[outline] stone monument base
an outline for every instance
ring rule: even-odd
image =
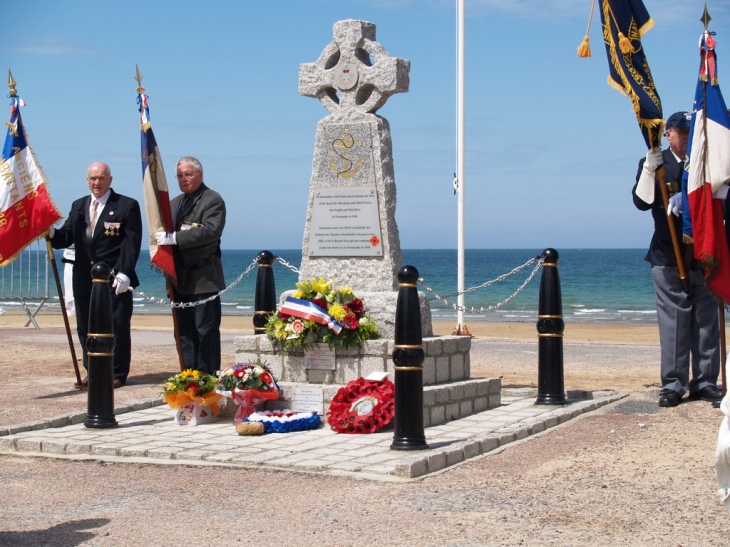
[[[279,381],[282,392],[279,401],[270,401],[261,407],[269,410],[291,408],[293,390],[298,387],[317,388],[322,390],[322,405],[320,415],[324,417],[331,400],[340,388],[348,382],[375,372],[389,372],[393,381],[394,366],[391,358],[394,342],[391,338],[366,341],[358,348],[337,348],[335,370],[305,369],[304,351],[279,352],[265,335],[248,335],[234,338],[234,347],[236,354],[236,363],[254,362],[259,359],[267,364]],[[440,336],[423,338],[425,358],[423,363],[424,407],[424,426],[429,427],[497,407],[501,405],[501,380],[492,378],[470,378],[470,354],[471,338],[462,336]],[[236,406],[229,403],[221,415],[232,417]]]

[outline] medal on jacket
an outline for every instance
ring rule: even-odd
[[[104,234],[107,236],[119,236],[120,234],[121,223],[117,222],[104,222],[104,227],[105,229]]]

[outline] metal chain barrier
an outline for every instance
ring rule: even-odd
[[[541,261],[537,264],[523,284],[511,295],[497,304],[486,307],[461,307],[448,301],[452,297],[473,292],[504,280],[532,264],[542,256],[538,256],[531,259],[507,273],[477,286],[465,290],[461,293],[457,292],[443,296],[439,295],[429,286],[425,282],[423,278],[419,278],[418,282],[429,292],[433,294],[433,298],[458,311],[474,314],[486,313],[500,308],[513,299],[530,283],[542,265]],[[239,275],[237,279],[220,292],[205,299],[194,302],[178,302],[147,296],[143,292],[130,287],[129,290],[144,300],[159,305],[174,308],[189,308],[199,306],[214,300],[230,290],[247,277],[257,264],[257,258],[254,258],[249,266]],[[279,256],[274,256],[277,261],[295,273],[299,274],[300,270]]]
[[[477,286],[467,289],[462,292],[458,292],[443,296],[439,295],[429,286],[425,282],[422,277],[417,280],[427,291],[434,295],[431,300],[437,299],[457,311],[473,314],[482,314],[496,310],[500,308],[513,299],[531,282],[541,267],[543,262],[539,261],[525,281],[517,288],[515,292],[499,303],[486,307],[463,307],[448,301],[448,298],[462,294],[466,294],[489,286],[502,281],[515,274],[536,261],[542,257],[538,256],[530,259],[522,265],[515,268],[509,272],[489,281]]]
[[[295,273],[299,274],[300,270],[294,266],[289,263],[281,257],[275,256],[274,258],[280,263]]]
[[[172,308],[189,308],[199,306],[214,300],[233,288],[246,277],[247,277],[257,264],[257,258],[254,258],[250,265],[239,275],[237,279],[220,292],[205,299],[194,302],[176,302],[148,296],[142,292],[130,287],[129,290],[138,296],[149,302],[164,306],[168,306]]]

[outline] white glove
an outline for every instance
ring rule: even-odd
[[[647,171],[653,175],[659,166],[663,165],[663,156],[660,148],[657,147],[650,150],[647,154],[644,165],[643,164],[643,169]]]
[[[49,232],[48,237],[52,239],[55,233],[55,228],[52,224],[49,229]]]
[[[678,217],[681,215],[683,203],[682,198],[682,193],[678,192],[671,197],[669,199],[667,212],[667,216],[673,214]]]
[[[116,275],[112,285],[113,288],[115,288],[115,293],[118,295],[125,292],[129,290],[130,284],[130,278],[124,274],[119,271]]]
[[[176,236],[175,232],[170,233],[166,232],[157,232],[155,236],[158,245],[175,245],[177,244],[176,240]]]
[[[655,199],[655,172],[663,163],[663,157],[660,148],[656,147],[648,152],[645,160],[635,193],[639,198],[648,204],[653,204]]]

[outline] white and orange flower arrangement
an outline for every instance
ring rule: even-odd
[[[187,369],[168,379],[165,385],[163,393],[163,401],[174,409],[179,409],[187,405],[194,404],[202,407],[209,406],[214,416],[220,412],[220,402],[222,395],[216,392],[217,377],[197,370]]]

